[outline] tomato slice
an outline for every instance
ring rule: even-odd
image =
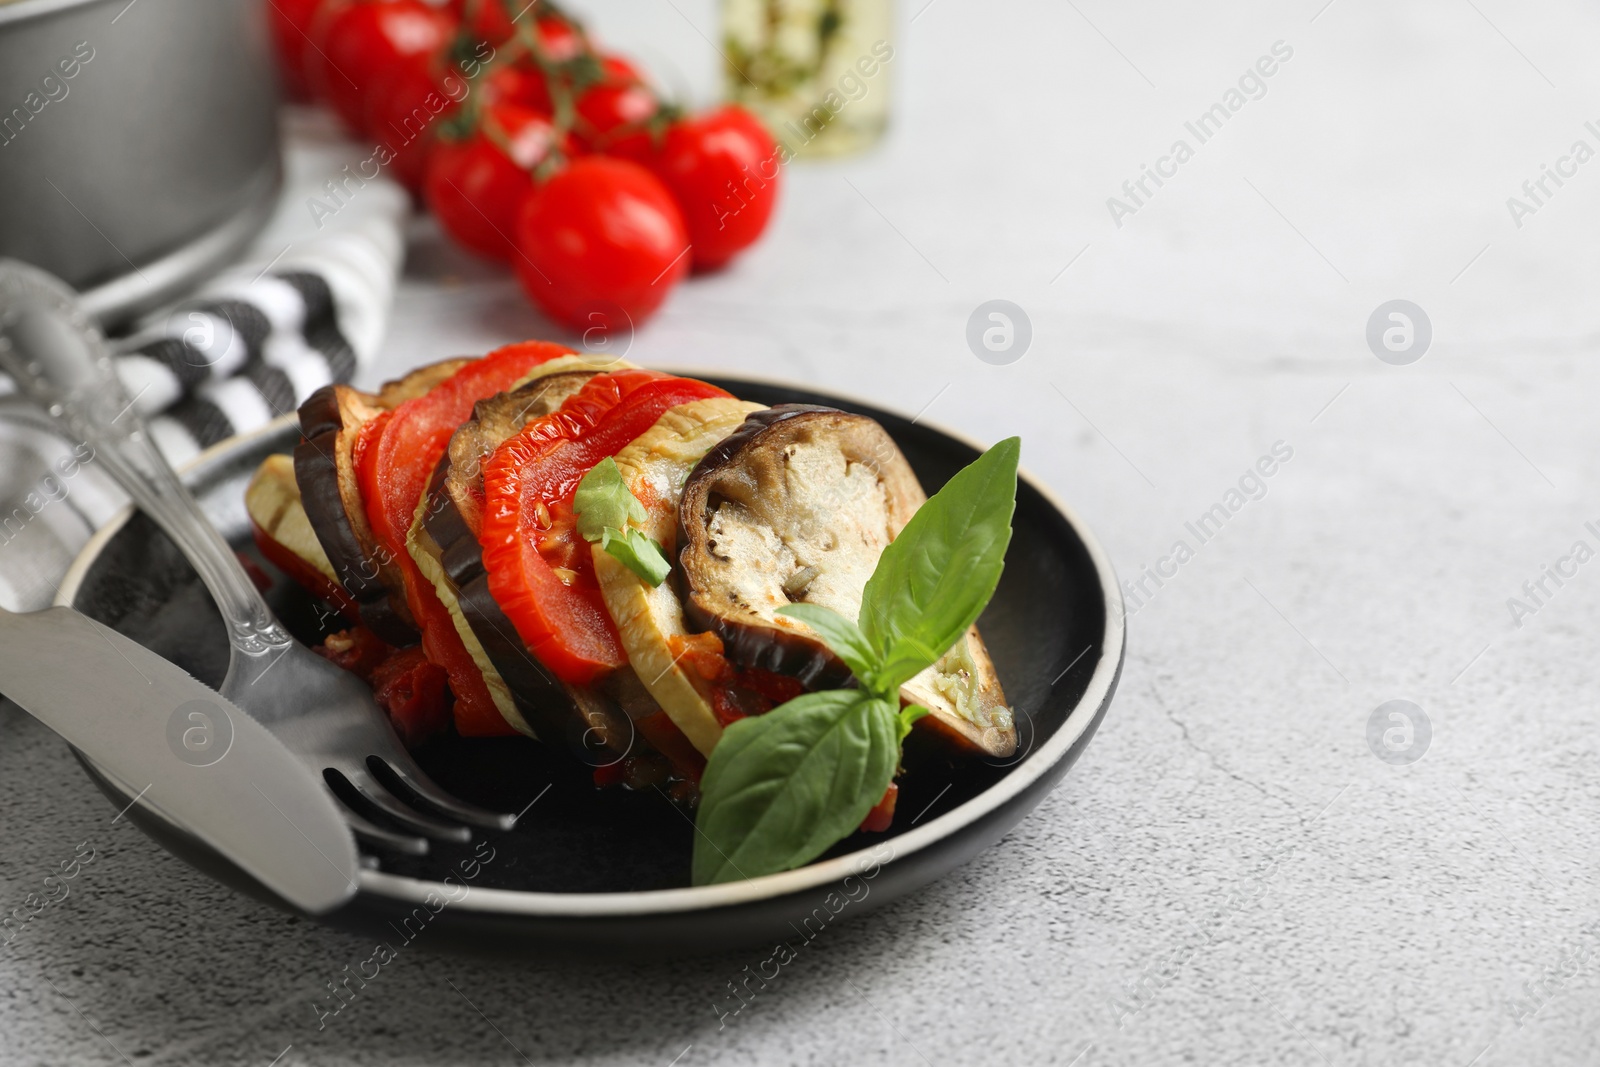
[[[480,538],[490,591],[530,651],[563,682],[586,684],[626,663],[626,655],[594,578],[591,553],[573,528],[572,499],[580,479],[601,460],[618,452],[651,427],[667,409],[699,399],[730,396],[709,383],[639,371],[626,371],[594,378],[556,412],[535,421],[503,444],[485,464],[485,508]]]
[[[722,640],[713,632],[669,636],[668,645],[676,661],[700,677],[709,686],[712,711],[718,722],[725,727],[740,719],[755,715],[762,715],[806,692],[805,686],[797,678],[754,667],[736,668],[727,660]]]
[[[706,758],[696,750],[681,731],[663,711],[656,711],[636,721],[635,725],[646,741],[669,760],[683,777],[696,783],[700,781],[706,765]]]
[[[882,798],[869,812],[859,829],[866,832],[883,832],[889,829],[893,822],[895,808],[898,795],[898,783],[891,782]]]
[[[402,741],[409,750],[446,731],[451,721],[451,713],[447,693],[447,671],[427,658],[424,649],[414,648],[392,650],[386,659],[373,670],[370,680],[376,702],[387,711]]]
[[[388,646],[362,625],[333,634],[313,650],[337,666],[358,676],[372,686],[377,703],[386,710],[397,732],[407,748],[413,748],[443,732],[450,722],[450,709],[446,687],[447,677],[443,669],[427,660],[422,650],[417,648],[397,649]]]
[[[315,652],[342,669],[351,672],[370,684],[374,670],[390,657],[395,650],[386,644],[363,625],[357,624],[349,629],[331,634],[320,645],[313,647]]]
[[[470,417],[474,403],[514,386],[539,365],[572,352],[571,348],[543,342],[527,342],[503,347],[468,365],[424,395],[411,400],[364,426],[358,444],[358,473],[367,514],[376,538],[399,566],[403,576],[408,604],[418,627],[427,659],[446,670],[455,699],[454,716],[457,731],[466,736],[501,736],[513,733],[495,706],[478,667],[463,644],[452,619],[433,586],[419,571],[406,548],[406,539],[420,499],[455,430]]]

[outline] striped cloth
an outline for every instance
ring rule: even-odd
[[[143,319],[128,336],[115,340],[120,376],[162,450],[175,465],[233,434],[250,432],[295,409],[312,392],[330,382],[346,382],[376,356],[386,326],[404,253],[403,228],[410,211],[409,196],[386,176],[367,181],[336,202],[327,191],[367,154],[356,150],[322,114],[291,108],[286,114],[286,183],[278,210],[243,261],[180,302]],[[313,198],[325,207],[315,215],[309,208]],[[340,203],[331,215],[324,209],[328,203]]]
[[[230,297],[219,294],[187,302],[157,327],[119,344],[119,375],[148,418],[153,436],[170,459],[179,462],[232,435],[253,430],[294,409],[314,390],[332,381],[347,382],[357,370],[357,358],[341,328],[330,284],[321,274],[309,270],[264,275]]]

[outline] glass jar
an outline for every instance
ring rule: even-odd
[[[723,0],[722,23],[727,97],[757,113],[790,156],[837,156],[865,150],[880,138],[888,123],[890,68],[894,58],[892,0]]]

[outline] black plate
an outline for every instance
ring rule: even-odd
[[[330,921],[405,938],[426,926],[428,944],[489,951],[621,949],[654,954],[706,951],[793,934],[791,929],[862,911],[928,883],[995,841],[1041,799],[1075,761],[1109,704],[1121,667],[1124,637],[1120,595],[1109,563],[1080,522],[1024,476],[1004,578],[980,625],[1020,727],[1019,753],[1005,760],[955,761],[916,734],[909,740],[894,824],[886,834],[857,834],[802,870],[720,887],[689,887],[693,825],[657,794],[596,791],[586,768],[563,752],[524,738],[439,741],[416,755],[439,783],[464,799],[511,812],[534,805],[516,830],[470,847],[439,846],[426,858],[376,854],[355,901]],[[141,513],[103,530],[87,548],[62,586],[62,599],[216,685],[227,667],[227,644],[208,593],[172,543]],[[291,450],[299,435],[292,420],[284,418],[258,434],[219,445],[190,467],[185,478],[228,539],[277,578],[251,546],[242,491],[265,455]],[[764,403],[821,403],[873,416],[893,435],[930,494],[978,454],[975,447],[935,428],[849,401],[771,383],[712,378],[743,399]],[[137,822],[170,849],[215,876],[259,896],[261,889],[140,804]],[[309,643],[326,631],[313,602],[292,583],[281,579],[268,595],[284,624]],[[120,808],[130,800],[88,768]]]

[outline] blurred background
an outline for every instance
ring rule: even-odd
[[[861,398],[988,441],[1021,433],[1024,464],[1096,530],[1125,580],[1131,621],[1126,675],[1107,722],[1073,774],[998,849],[904,904],[850,925],[734,1028],[721,1029],[709,1007],[747,959],[577,974],[537,962],[494,966],[433,957],[409,960],[356,1022],[319,1036],[298,993],[353,956],[347,939],[268,917],[129,835],[113,854],[129,877],[88,880],[74,920],[6,957],[5,1062],[118,1060],[35,976],[63,960],[94,961],[69,983],[106,1031],[159,1062],[266,1062],[291,1040],[304,1063],[507,1061],[613,1063],[1341,1063],[1590,1063],[1595,1032],[1595,655],[1600,599],[1588,568],[1527,591],[1578,542],[1600,549],[1596,420],[1600,193],[1600,12],[1575,2],[1525,7],[1494,0],[1192,4],[910,0],[887,11],[890,58],[841,116],[887,105],[882,135],[784,164],[769,223],[724,267],[682,275],[659,305],[587,339],[642,364],[778,377]],[[216,261],[234,299],[291,265],[327,279],[349,359],[324,335],[305,346],[369,387],[425,362],[536,335],[583,343],[586,332],[530,302],[513,268],[476,256],[397,189],[365,188],[321,228],[311,204],[329,176],[372,155],[324,106],[281,108],[291,184],[266,232]],[[728,13],[716,0],[586,0],[564,8],[692,116],[721,104],[730,85]],[[0,774],[33,794],[4,824],[20,860],[0,865],[0,887],[25,893],[26,856],[51,854],[64,827],[104,822],[65,754],[42,744],[0,753]],[[0,149],[0,186],[53,197],[17,149],[77,113],[109,112],[93,80],[170,0],[109,6],[82,72]],[[206,443],[185,403],[228,367],[231,319],[210,303],[192,320],[180,287],[118,325],[130,352],[199,327],[207,374],[148,396],[149,415],[172,410],[177,454]],[[23,102],[76,36],[25,72],[5,59],[0,112]],[[130,151],[83,180],[85,190],[138,180],[157,162]],[[1238,507],[1224,502],[1262,455],[1292,456]],[[1186,526],[1221,501],[1232,516],[1201,545]],[[499,1032],[462,1007],[445,979],[482,994]],[[170,136],[170,113],[147,109],[129,138]],[[1396,699],[1413,731],[1398,749],[1381,741]],[[223,433],[274,413],[236,400]],[[35,580],[10,577],[13,598],[49,597]],[[280,333],[310,321],[309,304],[271,324]],[[1162,562],[1181,539],[1196,551],[1177,570]],[[84,202],[59,217],[108,225]]]

